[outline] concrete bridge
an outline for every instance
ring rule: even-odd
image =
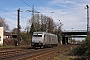
[[[67,31],[63,31],[62,34],[62,44],[68,44],[68,38],[74,38],[72,37],[79,38],[85,38],[87,35],[87,31],[85,30],[69,30]]]

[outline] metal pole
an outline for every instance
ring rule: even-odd
[[[18,19],[17,23],[18,33],[17,37],[18,41],[17,45],[20,45],[20,29],[19,31],[20,27],[20,8],[17,10],[18,14],[17,21]]]
[[[33,3],[32,10],[33,22],[31,23],[34,23],[34,5]]]
[[[87,34],[89,31],[89,7],[90,6],[86,5],[87,9]]]

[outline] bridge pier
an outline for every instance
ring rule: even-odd
[[[68,44],[68,37],[65,37],[65,43]]]
[[[62,44],[68,44],[68,37],[62,36]]]
[[[65,44],[65,37],[62,37],[62,44]]]

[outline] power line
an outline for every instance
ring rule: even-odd
[[[40,3],[41,3],[43,7],[45,7],[45,9],[51,13],[52,13],[48,8],[47,10],[47,6],[46,8],[45,5],[39,0],[38,0],[39,2]]]
[[[32,7],[26,3],[22,0],[22,2],[26,4],[30,7]],[[13,3],[9,0],[7,0],[11,3]],[[21,16],[21,18],[25,19],[25,18]],[[22,12],[24,11],[19,11]],[[14,3],[13,5],[15,5]]]
[[[21,0],[23,3],[32,8],[32,6],[31,6],[25,2],[26,1]],[[38,11],[34,9],[34,11],[38,12]]]
[[[17,15],[8,11],[4,9],[0,8],[1,10],[9,13],[15,16],[17,16]],[[20,17],[24,19],[26,18],[22,17]],[[10,17],[11,17],[11,16],[10,15]]]
[[[26,1],[21,0],[23,3],[30,7],[32,7],[30,5],[25,2]]]
[[[42,5],[43,6],[45,7],[45,10],[46,8],[49,12],[49,10],[44,6],[40,0],[38,0]]]
[[[16,16],[18,15],[11,13],[8,11],[1,8],[0,7],[1,10],[9,13]]]
[[[14,0],[8,0],[8,4],[16,6],[16,3],[11,2]]]

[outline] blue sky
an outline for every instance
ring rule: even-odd
[[[86,17],[86,10],[85,8],[87,4],[90,5],[90,0],[0,0],[0,15],[3,19],[4,17],[7,24],[8,24],[10,29],[12,30],[12,29],[17,27],[17,9],[20,8],[22,12],[19,13],[21,13],[20,16],[21,14],[20,20],[21,18],[20,23],[22,27],[22,30],[24,30],[27,25],[27,22],[30,18],[31,17],[31,13],[30,12],[28,13],[24,11],[29,10],[33,9],[31,8],[34,3],[34,6],[35,10],[39,11],[37,12],[42,12],[39,14],[41,14],[52,17],[57,24],[61,23],[59,21],[59,20],[62,22],[63,26],[63,30],[70,30],[72,28],[75,30],[86,30],[86,24],[87,26],[86,22],[87,24]],[[29,5],[24,4],[26,3]],[[55,13],[50,13],[53,12]],[[23,1],[25,2],[22,2]]]

